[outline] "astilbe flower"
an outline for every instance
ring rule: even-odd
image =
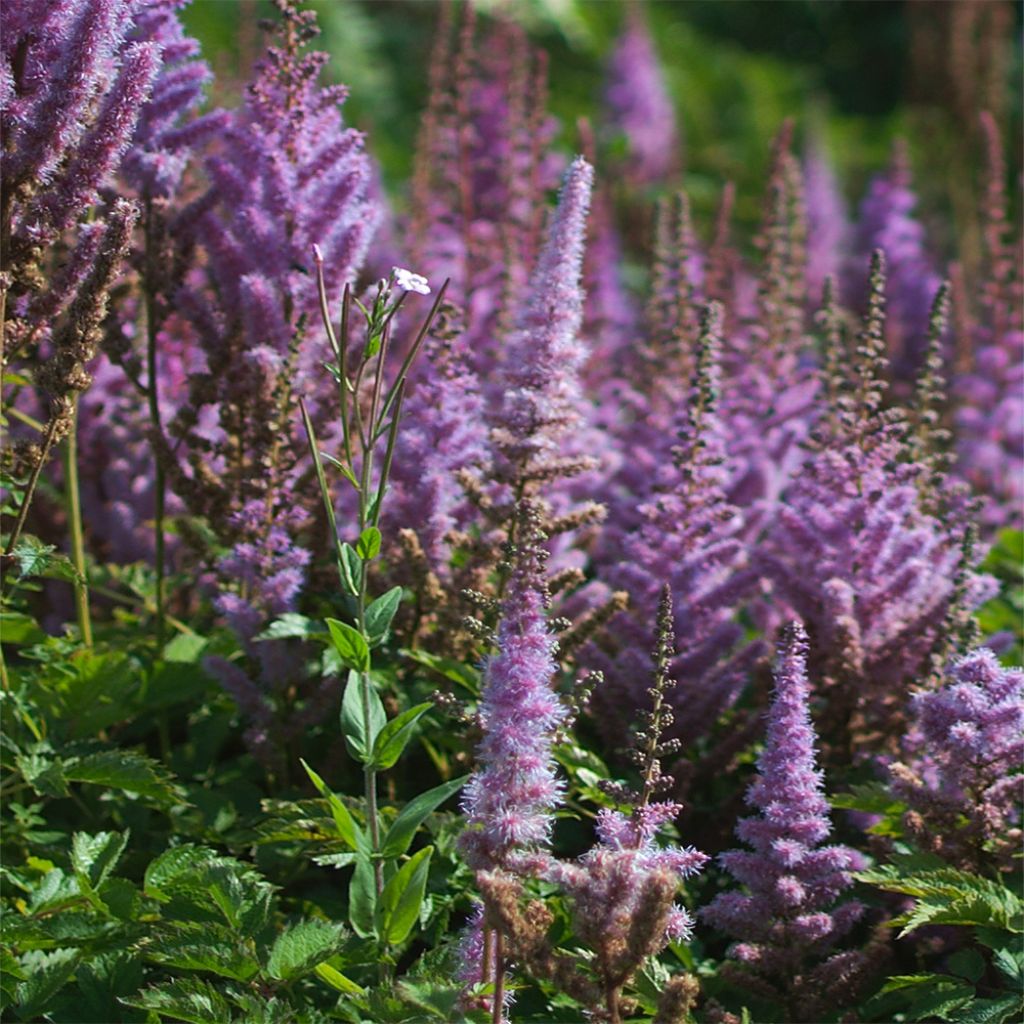
[[[751,848],[720,854],[719,862],[746,890],[722,893],[700,912],[701,919],[738,940],[730,949],[730,957],[739,963],[734,976],[754,991],[783,1003],[793,1020],[819,1020],[822,1007],[837,1005],[837,994],[824,983],[837,965],[815,964],[852,928],[864,910],[857,901],[834,904],[852,882],[850,872],[863,868],[863,858],[850,847],[822,844],[831,831],[822,773],[816,766],[816,736],[809,712],[810,686],[806,673],[807,639],[801,623],[787,625],[780,640],[764,747],[758,759],[758,774],[747,793],[747,802],[759,812],[738,822],[735,835]]]
[[[314,497],[301,501],[298,486],[308,450],[296,416],[297,381],[303,382],[312,416],[322,423],[334,386],[318,366],[328,348],[318,328],[319,298],[306,269],[314,243],[318,243],[328,292],[354,281],[374,228],[377,212],[366,196],[372,172],[360,133],[345,127],[339,109],[345,90],[317,84],[327,55],[302,49],[316,33],[315,14],[299,11],[291,0],[276,0],[278,45],[271,45],[258,63],[242,108],[233,114],[219,150],[205,161],[211,188],[190,207],[194,243],[201,257],[176,296],[176,305],[190,325],[206,365],[190,376],[188,400],[164,431],[162,458],[171,485],[193,515],[203,516],[230,553],[214,569],[217,607],[240,632],[249,652],[259,623],[296,607],[309,557],[303,545]],[[261,680],[250,680],[244,706],[255,706],[283,686],[303,683],[304,665],[280,640],[257,642]],[[322,686],[300,710],[289,697],[287,714],[292,727],[322,707]],[[286,738],[283,725],[270,731],[272,743]],[[233,693],[241,687],[243,671],[234,671]],[[329,446],[331,433],[324,429],[320,438]]]
[[[932,301],[941,281],[928,250],[924,227],[913,215],[918,200],[912,188],[909,157],[904,143],[896,143],[889,169],[871,180],[858,212],[850,258],[844,279],[847,305],[857,310],[861,304],[863,267],[875,249],[884,251],[889,271],[887,282],[888,314],[885,334],[891,376],[896,383],[897,394],[904,397],[921,368],[926,340],[925,330]]]
[[[563,164],[548,149],[555,127],[546,112],[546,57],[530,47],[523,30],[508,21],[497,21],[478,34],[474,5],[461,6],[457,23],[451,16],[454,4],[443,8],[431,61],[430,95],[417,144],[412,193],[414,215],[410,227],[410,258],[430,279],[452,279],[449,299],[464,309],[467,355],[492,407],[501,399],[496,373],[506,357],[503,341],[522,298],[538,245],[545,192],[556,185]]]
[[[851,232],[844,199],[834,169],[825,152],[821,141],[816,139],[805,154],[803,165],[807,219],[807,249],[806,290],[809,303],[815,309],[822,301],[824,284],[826,277],[838,278],[842,271]]]
[[[807,223],[801,167],[792,150],[792,123],[785,122],[776,137],[761,229],[757,240],[761,255],[755,299],[746,312],[747,299],[740,293],[742,274],[735,275],[733,304],[740,312],[725,339],[723,362],[725,386],[721,412],[726,428],[732,471],[727,488],[728,499],[744,509],[749,537],[753,541],[776,509],[783,489],[800,467],[804,454],[801,446],[814,422],[817,382],[809,356],[810,342],[806,328]]]
[[[556,671],[553,636],[547,622],[546,608],[548,601],[544,570],[546,560],[537,508],[528,501],[520,502],[513,565],[502,602],[496,653],[485,661],[479,716],[483,734],[476,756],[480,766],[467,785],[462,797],[467,826],[459,845],[467,861],[475,870],[514,866],[525,852],[543,847],[550,837],[551,815],[562,793],[552,753],[553,735],[567,713],[552,687]]]
[[[621,705],[635,705],[653,668],[648,651],[653,649],[653,629],[662,583],[668,581],[675,609],[674,630],[678,650],[670,673],[680,684],[671,692],[676,721],[673,734],[691,742],[711,729],[721,713],[731,707],[744,688],[751,667],[761,652],[757,644],[742,644],[743,630],[735,618],[740,605],[750,597],[758,579],[749,565],[742,541],[744,521],[741,511],[727,502],[725,488],[729,474],[723,429],[719,416],[721,306],[714,302],[705,309],[697,349],[697,365],[688,401],[673,430],[678,443],[645,495],[635,524],[618,515],[604,531],[599,552],[601,578],[630,594],[630,608],[611,621],[607,640],[589,649],[588,662],[605,674],[606,683],[595,693],[594,704],[599,723],[613,732],[621,732]]]
[[[667,89],[654,44],[639,5],[631,4],[625,26],[608,60],[604,93],[605,133],[611,143],[624,144],[625,154],[621,162],[626,181],[632,186],[641,188],[665,181],[680,167],[682,148],[672,99]]]
[[[941,511],[934,510],[934,482],[927,479],[928,466],[912,460],[906,415],[900,410],[883,411],[885,263],[880,251],[872,259],[868,311],[852,359],[841,352],[827,362],[842,379],[826,383],[839,405],[823,420],[801,474],[788,488],[756,561],[779,595],[806,623],[812,638],[811,656],[814,673],[822,678],[827,703],[823,725],[829,756],[847,757],[854,751],[885,746],[901,729],[904,694],[927,667],[955,598],[971,610],[990,594],[993,580],[976,574],[973,562],[963,567],[963,593],[956,588],[969,507],[957,493],[945,494]]]
[[[450,577],[450,539],[452,530],[466,527],[472,512],[457,478],[460,472],[473,470],[487,459],[483,396],[476,376],[469,367],[464,335],[454,307],[444,308],[410,375],[410,393],[403,403],[401,441],[393,460],[385,521],[393,529],[413,530],[430,571],[442,580]]]
[[[56,442],[72,427],[76,397],[91,384],[89,368],[95,355],[110,293],[127,249],[138,210],[125,200],[101,204],[101,190],[109,183],[129,142],[160,65],[160,48],[152,43],[125,43],[133,7],[123,0],[26,2],[6,8],[0,55],[0,131],[5,139],[0,162],[0,289],[3,293],[4,367],[19,359],[39,365],[35,382],[46,398],[30,410],[47,422],[40,443],[24,442],[14,457],[14,472],[30,477],[21,509],[26,515],[36,481]]]
[[[906,819],[910,831],[922,845],[963,869],[982,870],[990,860],[1009,871],[1020,849],[1022,814],[1021,766],[1024,761],[1024,670],[1002,667],[993,651],[982,648],[952,659],[942,688],[918,692],[913,699],[913,728],[908,738],[905,762],[889,765],[896,792],[911,804]]]
[[[957,341],[957,376],[954,382],[956,448],[959,456],[955,471],[986,499],[981,519],[987,530],[1005,526],[1020,528],[1024,519],[1024,310],[1024,287],[1020,258],[1020,232],[1011,226],[1007,213],[1005,169],[998,129],[992,116],[985,114],[981,117],[986,143],[987,185],[982,214],[985,264],[980,309],[975,317],[969,313],[975,303],[962,287],[955,296],[962,326]]]

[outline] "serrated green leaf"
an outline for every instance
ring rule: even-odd
[[[301,922],[279,935],[270,953],[267,965],[268,976],[278,980],[286,981],[310,972],[318,965],[338,952],[344,942],[344,932],[340,926],[323,921],[311,920]]]
[[[184,970],[204,971],[241,982],[247,982],[259,972],[260,965],[235,935],[228,929],[207,923],[201,926],[187,927],[162,931],[158,942],[144,947],[146,959],[153,963]]]
[[[15,762],[25,781],[40,795],[59,797],[66,797],[69,792],[61,761],[44,753],[34,751],[16,756]]]
[[[407,938],[419,916],[425,890],[433,847],[428,846],[414,854],[395,874],[387,883],[377,903],[374,921],[377,934],[381,941],[390,945],[399,944]]]
[[[966,1006],[953,1012],[947,1019],[958,1024],[1004,1024],[1024,1020],[1024,999],[1019,995],[1010,994],[1002,997],[974,999]]]
[[[368,856],[361,856],[356,863],[349,887],[349,921],[356,934],[361,938],[370,938],[374,933],[374,910],[376,902],[375,876],[373,866]]]
[[[388,769],[395,764],[412,735],[419,719],[434,707],[433,702],[425,702],[403,712],[387,723],[376,738],[371,757],[371,763],[379,770]]]
[[[73,949],[57,949],[52,951],[30,954],[24,965],[26,980],[19,983],[16,989],[16,997],[21,1019],[32,1019],[48,1009],[55,995],[70,981],[81,958],[80,950]]]
[[[365,618],[367,635],[369,636],[371,647],[383,643],[387,636],[392,621],[402,599],[402,588],[396,586],[373,601],[367,609]]]
[[[363,561],[370,561],[379,555],[382,544],[382,538],[380,530],[376,527],[371,526],[362,531],[356,545],[356,552]]]
[[[367,732],[362,701],[363,693],[361,676],[356,672],[350,671],[343,696],[340,719],[341,729],[350,753],[357,761],[366,762],[368,753],[381,730],[387,722],[386,712],[375,688],[371,683],[368,688],[367,699],[368,703],[369,727]]]
[[[183,978],[158,986],[153,986],[120,1001],[126,1005],[155,1012],[176,1021],[183,1021],[189,1024],[231,1024],[232,1016],[230,1006],[224,996],[207,981],[196,978]]]
[[[343,586],[351,596],[357,596],[360,591],[360,583],[363,571],[362,562],[355,550],[349,543],[343,542],[340,547],[340,568]]]
[[[364,994],[364,989],[338,971],[327,963],[320,963],[315,967],[314,972],[317,976],[335,990],[342,993],[360,995]]]
[[[218,859],[218,854],[211,849],[190,844],[183,844],[169,849],[152,861],[147,868],[144,877],[144,888],[148,896],[159,898],[166,895],[166,891],[173,882],[189,874],[196,874]]]
[[[368,672],[370,667],[370,651],[365,639],[359,631],[348,624],[329,617],[326,621],[329,630],[332,642],[342,661],[349,668],[359,672]]]
[[[1019,948],[1014,950],[1003,948],[994,950],[992,960],[995,967],[1013,984],[1020,990],[1024,990],[1024,949]]]
[[[305,770],[319,793],[327,800],[339,836],[353,851],[360,851],[368,853],[370,849],[368,841],[363,831],[359,828],[348,809],[330,789],[322,779],[305,761],[300,759]]]
[[[63,770],[65,778],[69,781],[99,785],[135,793],[163,805],[182,802],[182,795],[159,762],[133,751],[114,749],[87,755],[65,762]]]
[[[420,825],[435,809],[460,790],[470,776],[464,776],[440,785],[419,795],[405,805],[388,830],[382,843],[382,855],[386,858],[397,858],[407,851]]]
[[[83,887],[94,890],[99,888],[119,861],[127,843],[129,833],[126,829],[125,833],[113,832],[103,832],[92,835],[84,833],[75,833],[72,838],[71,859],[72,868]]]

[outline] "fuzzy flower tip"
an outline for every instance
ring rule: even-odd
[[[740,940],[732,954],[757,972],[785,980],[798,974],[806,956],[819,955],[853,926],[862,909],[851,902],[829,911],[836,898],[851,884],[850,872],[862,866],[859,853],[843,846],[819,846],[830,831],[822,773],[816,768],[815,735],[808,709],[810,688],[806,673],[807,641],[803,625],[794,622],[782,634],[775,671],[775,685],[764,748],[758,760],[759,774],[747,793],[747,800],[760,814],[740,820],[735,834],[753,849],[728,851],[720,856],[721,865],[748,891],[720,894],[701,914],[707,922]]]

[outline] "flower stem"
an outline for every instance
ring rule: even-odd
[[[82,643],[87,647],[91,647],[93,643],[88,590],[83,527],[82,520],[78,469],[77,432],[78,407],[76,398],[72,414],[71,424],[64,450],[65,486],[72,561],[78,575],[74,585],[76,612]]]

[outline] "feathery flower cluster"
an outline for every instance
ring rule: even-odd
[[[1020,257],[1020,233],[1012,228],[1008,215],[1004,162],[998,128],[991,115],[982,114],[988,181],[982,211],[985,266],[980,309],[975,317],[969,314],[974,304],[961,287],[954,299],[961,308],[958,323],[962,325],[957,343],[957,366],[960,371],[954,386],[958,474],[987,499],[983,512],[983,524],[989,528],[1008,526],[1020,529],[1024,521],[1024,271]]]
[[[604,98],[606,113],[606,132],[611,143],[624,147],[623,170],[628,182],[638,188],[661,183],[676,171],[681,161],[681,145],[673,103],[666,86],[653,41],[638,4],[632,4],[625,25],[608,62]]]
[[[831,995],[821,984],[828,972],[807,970],[855,925],[864,908],[853,900],[832,908],[836,900],[851,884],[850,872],[862,868],[865,862],[858,852],[840,845],[821,846],[831,830],[822,772],[816,767],[815,734],[809,711],[810,685],[806,675],[807,639],[802,625],[794,623],[785,628],[779,646],[774,688],[764,747],[758,759],[758,776],[747,792],[747,800],[760,814],[739,820],[735,834],[752,849],[730,851],[719,856],[721,864],[747,891],[722,893],[700,913],[703,920],[738,939],[730,954],[742,966],[736,976],[749,979],[754,987],[783,1001],[796,1014],[792,1020],[815,1020],[804,1003],[813,996],[819,1010]]]
[[[757,563],[781,596],[807,624],[812,633],[812,663],[828,694],[826,738],[849,751],[859,746],[876,746],[901,731],[900,711],[908,688],[923,671],[941,632],[954,592],[965,527],[963,503],[953,494],[943,519],[931,513],[918,484],[927,467],[909,460],[906,417],[899,410],[882,412],[884,352],[885,263],[879,251],[872,260],[868,309],[854,359],[854,394],[839,393],[837,415],[819,431],[815,449],[773,520]],[[974,608],[991,593],[991,580],[973,575],[969,566],[967,607]],[[835,394],[843,391],[840,383],[828,385]]]
[[[924,227],[913,215],[918,200],[912,188],[909,158],[905,145],[896,145],[888,172],[872,179],[859,210],[851,259],[846,269],[846,299],[851,308],[858,308],[861,295],[863,268],[872,252],[878,249],[884,251],[888,268],[887,286],[888,302],[885,336],[892,377],[903,395],[922,369],[929,309],[941,280],[927,251]]]
[[[1024,670],[1003,668],[992,651],[979,649],[952,660],[946,683],[938,690],[920,692],[912,699],[915,729],[907,747],[920,753],[906,764],[890,765],[896,790],[912,805],[906,820],[914,835],[928,848],[970,871],[983,867],[988,851],[996,862],[1009,869],[1020,848],[1022,815],[1020,766],[1024,760]]]
[[[552,756],[553,734],[567,713],[553,689],[556,666],[553,653],[554,641],[546,617],[547,593],[544,571],[546,559],[536,506],[527,501],[519,503],[516,544],[498,630],[497,653],[486,661],[479,716],[484,735],[477,752],[481,767],[466,786],[462,803],[468,826],[459,843],[470,866],[477,870],[513,865],[518,855],[543,846],[549,838],[552,812],[561,794]]]
[[[742,644],[743,629],[736,621],[736,610],[757,584],[742,544],[743,516],[724,496],[728,471],[722,423],[718,417],[722,307],[712,302],[703,313],[697,348],[697,364],[687,406],[675,431],[678,441],[634,523],[617,516],[602,537],[605,552],[614,552],[618,560],[603,571],[603,579],[630,594],[630,609],[616,617],[609,632],[616,642],[615,650],[592,649],[590,662],[605,674],[606,682],[594,697],[604,721],[621,733],[622,721],[612,710],[624,702],[635,706],[653,669],[648,652],[654,648],[652,630],[663,580],[669,584],[675,609],[673,629],[679,654],[672,661],[671,676],[679,682],[671,694],[676,723],[675,733],[689,743],[710,728],[722,712],[731,707],[745,686],[749,670],[760,653],[759,644]]]

